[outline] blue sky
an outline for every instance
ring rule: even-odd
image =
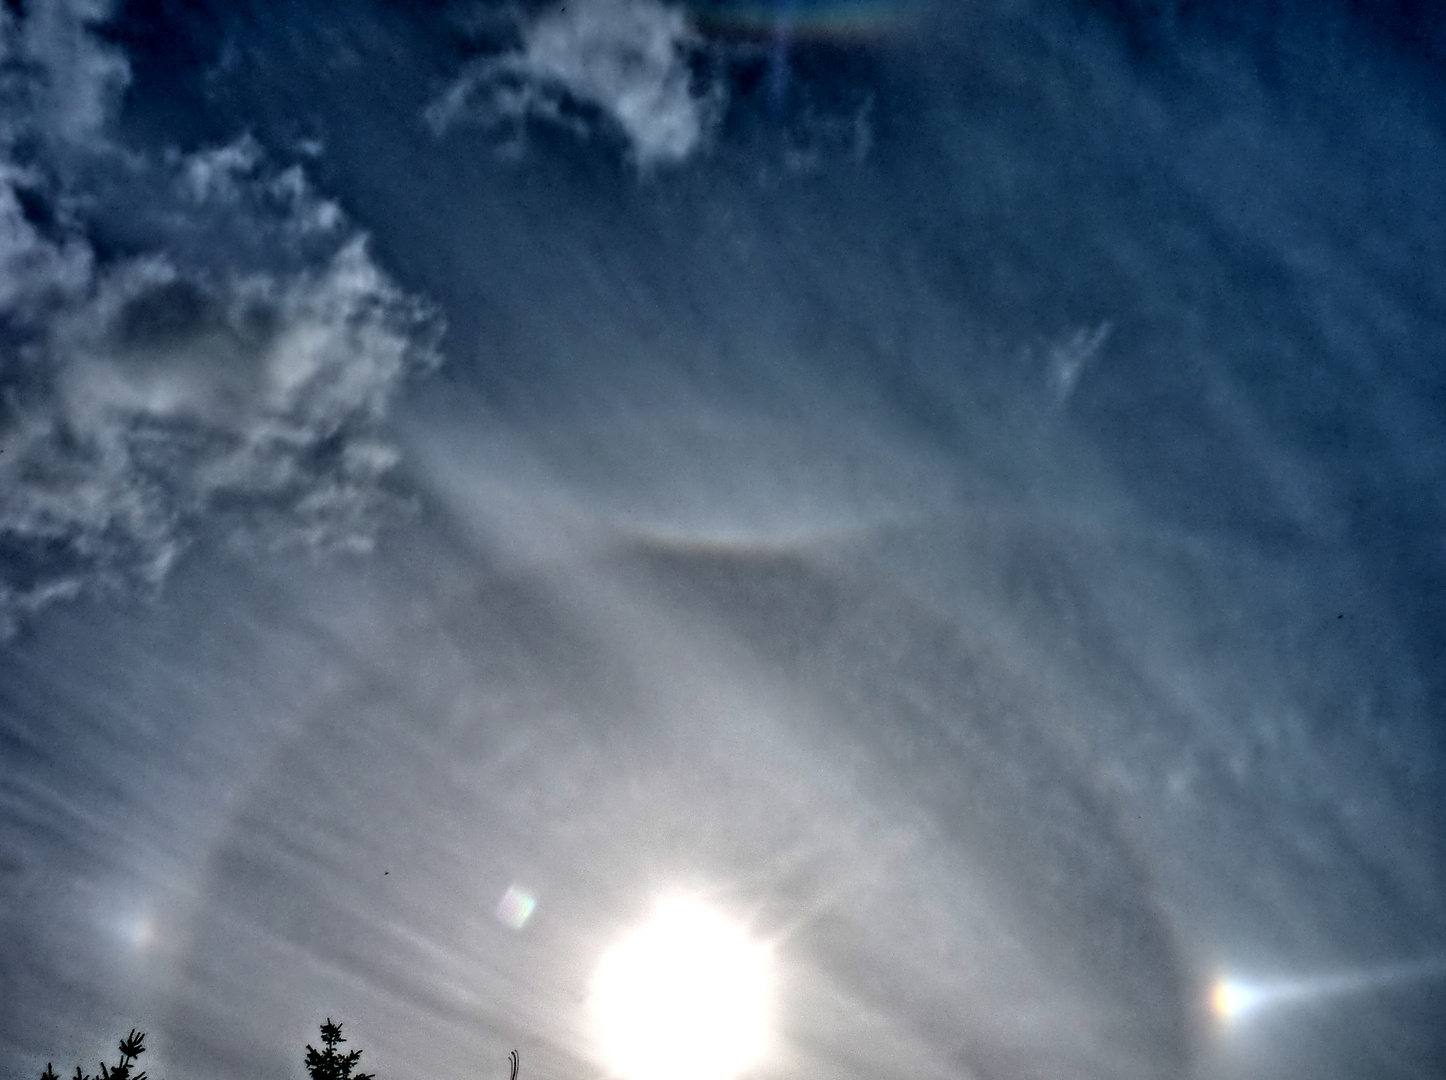
[[[379,1076],[476,1074],[518,1049],[529,1077],[608,1075],[585,1004],[589,975],[620,932],[672,889],[703,897],[771,943],[781,989],[757,1076],[1424,1077],[1439,1075],[1446,682],[1446,309],[1440,21],[1410,7],[1244,5],[1230,14],[1060,2],[750,5],[747,33],[712,8],[639,0],[527,4],[129,5],[56,0],[6,7],[0,29],[0,799],[0,1069],[17,1076],[94,1061],[132,1025],[151,1033],[153,1076],[295,1076],[320,1020],[338,1017]]]

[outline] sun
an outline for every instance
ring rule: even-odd
[[[771,951],[720,913],[692,898],[672,897],[659,902],[649,918],[604,954],[596,971],[590,994],[591,1017],[606,1066],[624,1080],[730,1080],[760,1059],[768,1042],[772,1003]]]

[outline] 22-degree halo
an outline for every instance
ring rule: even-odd
[[[771,951],[718,912],[691,898],[671,897],[658,902],[649,920],[635,929],[605,953],[594,975],[590,998],[591,1019],[607,1068],[625,1080],[730,1080],[759,1060],[767,1045],[772,1007]]]

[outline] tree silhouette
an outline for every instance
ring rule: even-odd
[[[324,1050],[320,1051],[307,1044],[304,1064],[312,1080],[375,1080],[374,1074],[353,1072],[361,1056],[360,1049],[342,1053],[336,1048],[345,1041],[341,1033],[342,1025],[328,1019],[319,1027]],[[148,1080],[146,1072],[132,1072],[136,1061],[145,1050],[144,1044],[145,1034],[132,1029],[119,1045],[120,1058],[113,1067],[100,1062],[98,1073],[93,1076],[85,1073],[78,1065],[72,1080]],[[511,1067],[511,1080],[517,1080],[519,1058],[515,1049],[509,1056]],[[52,1064],[48,1062],[40,1080],[61,1080]]]
[[[337,1051],[336,1046],[346,1041],[341,1034],[341,1024],[332,1022],[329,1017],[321,1026],[321,1037],[325,1050],[319,1051],[307,1044],[305,1064],[312,1080],[374,1080],[374,1074],[352,1073],[361,1056],[361,1050],[353,1050],[344,1054]]]
[[[145,1034],[132,1029],[127,1037],[119,1043],[120,1058],[115,1066],[107,1066],[103,1061],[99,1065],[99,1072],[93,1076],[86,1073],[77,1065],[73,1080],[147,1080],[146,1072],[133,1073],[132,1069],[136,1061],[145,1050],[143,1043]],[[53,1063],[48,1062],[40,1080],[59,1080],[59,1076],[54,1072]]]

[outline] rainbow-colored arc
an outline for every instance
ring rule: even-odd
[[[900,33],[909,25],[920,7],[919,0],[690,0],[687,6],[697,26],[705,33],[725,37],[774,39],[782,35],[793,41],[850,44],[874,41]]]

